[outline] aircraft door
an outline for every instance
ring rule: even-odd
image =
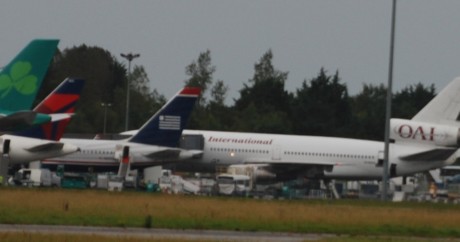
[[[3,146],[2,153],[5,154],[9,154],[10,148],[10,139],[5,139],[3,142]]]
[[[279,160],[281,159],[280,155],[281,151],[281,147],[279,145],[275,145],[273,146],[272,147],[272,160]]]
[[[384,151],[379,151],[377,157],[377,162],[376,167],[383,167],[384,163]]]

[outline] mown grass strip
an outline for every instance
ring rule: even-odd
[[[360,201],[356,200],[334,201],[315,200],[285,201],[187,196],[177,196],[136,192],[111,193],[105,191],[87,190],[0,188],[0,223],[17,224],[49,224],[128,227],[176,228],[185,229],[216,229],[250,231],[269,231],[311,233],[326,233],[355,235],[392,235],[438,237],[460,237],[460,205],[421,203],[384,203],[377,201]]]

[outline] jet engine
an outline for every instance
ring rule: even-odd
[[[270,165],[262,164],[261,165],[257,164],[246,164],[242,165],[232,165],[227,168],[227,173],[231,174],[240,175],[246,175],[255,179],[258,181],[265,180],[271,180],[276,179],[276,174],[270,171]]]

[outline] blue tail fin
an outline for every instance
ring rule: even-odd
[[[171,147],[177,147],[182,131],[185,127],[197,99],[201,91],[199,88],[191,87],[185,87],[172,98],[143,125],[136,134],[129,139],[129,142]]]
[[[56,88],[39,104],[35,107],[34,111],[38,113],[48,114],[65,113],[69,114],[74,113],[76,104],[80,97],[80,95],[84,85],[84,79],[67,78]],[[54,140],[59,140],[62,136],[66,127],[70,121],[70,118],[67,119],[51,122],[22,131],[15,133],[18,135],[35,138]]]

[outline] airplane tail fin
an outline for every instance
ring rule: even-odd
[[[67,78],[56,88],[40,103],[33,110],[38,113],[51,114],[74,114],[76,104],[80,97],[85,81],[81,79]],[[53,122],[51,122],[22,131],[15,133],[18,135],[35,138],[54,140],[59,140],[62,136],[66,127],[70,121],[70,117]]]
[[[24,110],[30,110],[34,100],[56,50],[59,40],[52,40],[38,39],[32,41],[9,63],[0,71],[0,109],[13,111]]]
[[[412,118],[413,121],[417,121],[433,123],[438,124],[452,124],[460,127],[460,76],[451,82],[442,90],[420,111]]]
[[[185,127],[197,99],[201,92],[200,88],[190,87],[185,87],[180,91],[171,99],[158,111],[141,127],[137,133],[128,140],[132,142],[145,144],[162,146],[175,147],[178,145],[182,131]]]

